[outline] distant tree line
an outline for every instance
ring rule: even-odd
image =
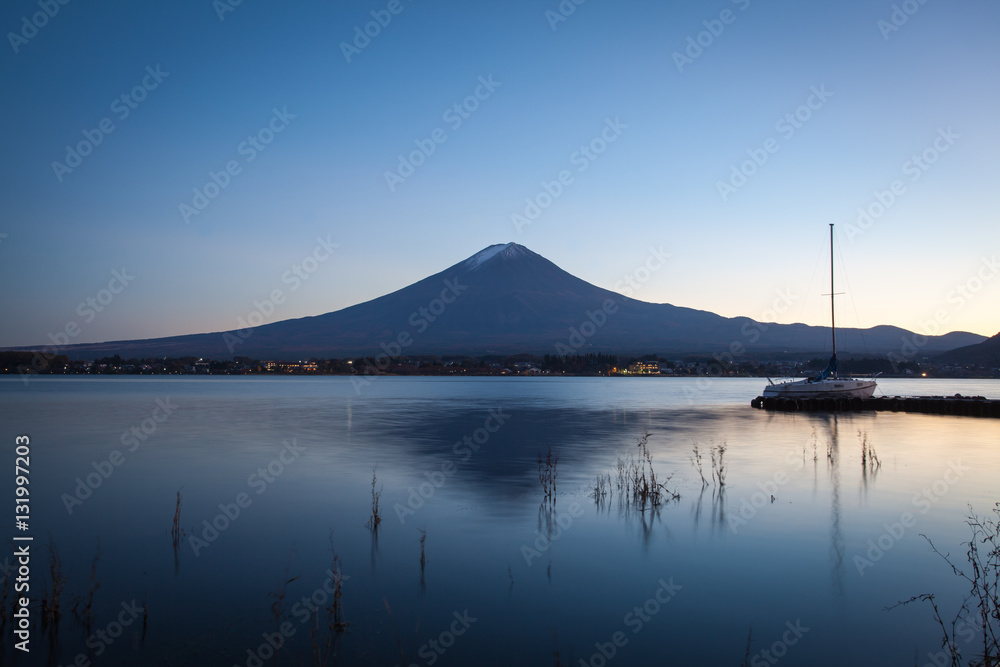
[[[183,374],[238,375],[439,375],[564,375],[587,376],[631,374],[640,362],[644,367],[644,373],[677,376],[752,377],[780,377],[810,374],[824,369],[829,361],[825,357],[804,361],[755,361],[725,362],[708,356],[694,356],[670,360],[654,354],[632,357],[606,353],[591,353],[561,356],[555,354],[535,355],[437,356],[330,358],[312,358],[300,361],[260,360],[238,355],[231,360],[218,360],[190,356],[175,358],[124,358],[118,354],[87,361],[71,360],[65,355],[44,355],[44,363],[39,363],[40,355],[29,351],[0,352],[0,374],[172,375]],[[895,364],[884,358],[840,359],[839,372],[845,375],[862,375],[950,377],[1000,377],[996,369],[946,367],[925,361],[911,361]]]

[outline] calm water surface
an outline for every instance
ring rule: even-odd
[[[748,406],[766,381],[639,378],[380,378],[361,386],[346,378],[155,378],[0,379],[0,421],[9,471],[15,435],[31,435],[32,591],[49,587],[49,542],[57,547],[66,583],[57,635],[33,627],[30,656],[13,651],[8,627],[0,656],[4,664],[213,665],[313,664],[309,596],[328,607],[324,586],[335,550],[344,574],[342,606],[348,629],[332,643],[337,665],[741,665],[751,627],[751,655],[792,665],[925,665],[941,642],[928,606],[884,609],[919,593],[936,593],[944,614],[954,614],[966,590],[920,534],[961,560],[969,506],[984,515],[1000,500],[1000,420],[886,413],[824,415],[764,413]],[[596,475],[615,475],[617,459],[638,454],[637,441],[646,431],[656,473],[680,497],[650,512],[626,506],[616,490],[602,503],[591,497]],[[998,381],[882,380],[885,394],[967,394],[1000,398]],[[709,478],[709,450],[725,444],[726,487],[704,486],[690,459],[697,443]],[[558,457],[555,499],[545,503],[538,479],[538,456],[550,450]],[[292,578],[281,606],[286,639],[275,657],[262,642],[279,628],[272,610],[278,589]],[[70,609],[84,606],[95,556],[97,587],[90,630]],[[368,528],[373,468],[384,518],[376,538]],[[115,622],[132,601],[148,610],[147,624],[130,618],[118,637]],[[169,530],[180,490],[184,537],[175,552]],[[873,447],[882,466],[862,468],[862,439]],[[13,506],[13,474],[0,477],[0,496]]]

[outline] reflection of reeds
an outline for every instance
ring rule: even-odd
[[[405,665],[411,664],[407,658],[403,646],[401,638],[396,627],[390,604],[387,598],[383,597],[383,602],[385,607],[396,639],[400,657],[400,664]],[[419,632],[419,620],[414,628],[414,636],[416,637]]]
[[[371,486],[371,508],[372,514],[365,526],[377,532],[378,527],[382,520],[380,512],[380,503],[381,489],[376,489],[377,482],[376,469],[373,467],[373,474]]]
[[[93,624],[94,613],[93,609],[94,597],[96,592],[100,585],[97,579],[97,566],[100,556],[100,545],[98,541],[97,551],[92,562],[88,595],[82,607],[83,600],[75,601],[72,609],[74,617],[84,628],[89,635]]]
[[[748,631],[747,641],[745,650],[745,654],[743,662],[741,663],[741,667],[751,667],[751,654],[750,654],[752,642],[752,625]]]
[[[13,586],[9,574],[4,574],[0,580],[0,606],[0,628],[5,628],[7,621],[11,616],[8,615],[8,601],[10,597],[9,592]]]
[[[556,485],[558,456],[554,456],[550,447],[544,461],[540,452],[538,455],[538,477],[543,490],[543,494],[546,499],[552,499],[556,492]]]
[[[177,548],[181,535],[180,520],[182,500],[180,491],[178,491],[176,501],[175,513],[172,524],[171,535],[174,547]]]
[[[314,625],[310,630],[312,642],[313,662],[314,667],[325,667],[333,654],[333,642],[336,635],[346,631],[347,624],[343,617],[342,602],[342,585],[344,580],[341,562],[333,548],[331,531],[330,537],[333,556],[330,572],[333,591],[333,599],[330,605],[325,608],[327,616],[327,624],[325,641],[321,645],[320,636],[320,614],[317,608],[314,613],[315,619]]]
[[[58,625],[61,618],[60,599],[66,584],[66,580],[61,571],[61,560],[54,542],[50,536],[49,546],[50,556],[50,565],[51,591],[43,596],[42,603],[41,623],[43,628],[48,626],[53,633],[58,632]]]
[[[992,511],[996,518],[981,518],[975,514],[970,506],[966,522],[972,533],[966,552],[969,569],[963,570],[950,560],[950,556],[939,551],[930,539],[925,536],[933,551],[943,559],[956,575],[965,580],[970,586],[970,593],[949,625],[943,620],[933,594],[922,594],[896,604],[888,609],[920,601],[928,601],[932,606],[934,619],[942,631],[942,648],[946,649],[952,667],[960,667],[963,663],[958,641],[960,635],[966,641],[966,632],[977,629],[982,643],[979,660],[968,664],[986,667],[1000,666],[1000,503],[996,503]],[[965,616],[972,610],[979,618],[971,622]]]
[[[426,561],[425,547],[426,539],[426,530],[421,528],[422,529],[418,529],[421,534],[419,541],[420,547],[420,559],[421,573],[423,573],[425,569]]]
[[[286,579],[283,584],[279,585],[275,592],[269,594],[269,597],[274,597],[274,601],[271,606],[271,611],[275,621],[275,636],[282,638],[282,645],[284,642],[284,635],[281,631],[281,622],[284,615],[284,608],[283,603],[286,596],[287,586],[299,578],[299,576],[288,578],[291,560],[294,554],[294,550],[289,558],[289,566],[286,567],[285,574]],[[276,647],[274,657],[274,664],[278,665],[278,651]]]
[[[344,614],[342,606],[342,587],[344,579],[341,562],[338,555],[334,554],[332,571],[333,575],[334,598],[332,606],[333,628],[335,632],[340,633],[346,631],[347,623],[344,618]]]
[[[178,489],[176,501],[175,512],[172,523],[171,534],[174,558],[175,574],[179,574],[179,548],[180,540],[184,533],[180,526],[181,505],[182,505],[181,493]]]

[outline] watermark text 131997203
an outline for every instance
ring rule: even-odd
[[[30,462],[30,439],[26,434],[15,437],[15,528],[21,532],[12,538],[16,545],[14,552],[17,568],[17,574],[14,585],[15,594],[14,629],[13,633],[19,641],[14,644],[16,648],[25,652],[29,652],[31,618],[29,609],[30,575],[30,542],[33,538],[22,533],[28,532],[30,519],[29,484]]]

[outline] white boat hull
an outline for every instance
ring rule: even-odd
[[[765,398],[797,398],[801,399],[814,398],[868,398],[872,396],[876,387],[876,380],[848,380],[831,378],[817,381],[809,379],[772,384],[765,388],[762,395]]]

